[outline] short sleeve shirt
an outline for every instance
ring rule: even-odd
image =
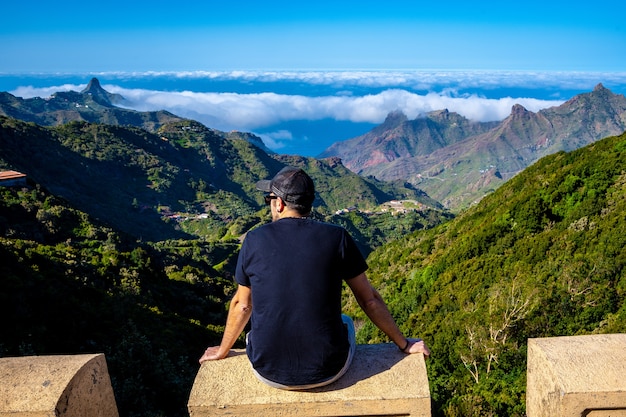
[[[367,269],[367,264],[352,238],[344,228],[310,219],[285,218],[263,226],[248,233],[243,243],[237,263],[235,279],[241,285],[251,287],[252,301],[251,330],[248,336],[247,353],[255,370],[265,378],[284,385],[302,385],[322,382],[334,376],[344,366],[349,348],[347,334],[341,319],[341,297],[343,281],[357,276]]]

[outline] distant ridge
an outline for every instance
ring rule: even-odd
[[[501,122],[473,122],[456,113],[446,110],[434,111],[410,121],[403,114],[391,113],[385,122],[364,135],[334,144],[322,153],[320,157],[338,156],[347,168],[361,175],[373,176],[381,180],[406,180],[420,188],[452,210],[461,209],[476,202],[516,174],[544,156],[560,151],[571,151],[608,136],[617,135],[626,131],[626,98],[622,95],[616,95],[599,83],[592,92],[578,95],[561,105],[533,113],[517,103],[512,107],[511,114]]]
[[[338,157],[347,168],[364,177],[372,176],[379,180],[407,182],[413,187],[423,190],[432,198],[442,203],[445,208],[455,211],[468,207],[495,190],[506,181],[542,157],[560,151],[571,151],[608,136],[619,134],[626,130],[626,99],[598,84],[591,92],[575,96],[564,104],[534,113],[517,104],[512,107],[510,116],[500,122],[475,122],[447,109],[437,110],[410,121],[402,112],[391,112],[382,124],[361,136],[334,144],[317,158]],[[21,99],[5,92],[0,94],[0,114],[45,126],[56,126],[76,121],[122,126],[136,126],[155,134],[165,125],[187,120],[166,111],[140,112],[115,106],[125,101],[124,97],[104,91],[97,78],[93,78],[82,92],[59,92],[48,98]],[[227,139],[243,139],[270,154],[262,139],[250,133],[234,131],[227,133],[208,128],[217,135]]]
[[[150,132],[155,132],[164,124],[186,120],[167,111],[162,111],[141,112],[115,106],[126,102],[125,98],[118,94],[111,94],[102,88],[98,79],[92,78],[86,88],[79,92],[74,91],[58,92],[47,98],[36,97],[28,99],[16,97],[7,92],[0,92],[0,115],[11,117],[16,119],[35,123],[42,126],[58,126],[74,121],[82,121],[115,125],[128,125],[140,127]]]
[[[57,92],[47,99],[37,97],[29,99],[23,99],[6,92],[0,92],[0,114],[20,120],[35,123],[42,126],[58,126],[74,121],[82,121],[114,125],[128,125],[142,128],[152,133],[156,133],[164,125],[188,120],[164,110],[141,112],[118,106],[128,106],[128,102],[122,95],[110,93],[103,88],[98,79],[94,77],[82,91]],[[227,139],[243,139],[255,145],[269,154],[273,153],[263,142],[261,138],[251,133],[235,131],[223,132],[216,129],[210,129],[217,135]]]

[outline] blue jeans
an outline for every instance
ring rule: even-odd
[[[304,385],[291,386],[280,384],[269,380],[261,376],[253,367],[253,372],[258,379],[266,384],[275,388],[290,390],[303,390],[326,386],[336,381],[346,373],[353,359],[356,349],[356,345],[355,330],[353,320],[348,316],[342,313],[342,319],[348,331],[348,338],[350,346],[348,356],[344,365],[340,371],[334,376],[328,380],[317,383]]]

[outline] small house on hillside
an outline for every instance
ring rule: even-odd
[[[27,175],[16,171],[0,171],[0,186],[6,186],[4,187],[13,186],[22,186],[26,185],[26,181]]]

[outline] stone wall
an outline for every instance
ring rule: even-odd
[[[626,334],[594,335],[529,339],[528,346],[526,408],[528,417],[592,417],[626,417]]]
[[[431,416],[431,402],[425,362],[423,354],[408,355],[401,353],[393,343],[372,345],[358,345],[352,365],[346,374],[336,382],[325,387],[306,391],[289,391],[273,388],[259,381],[254,375],[244,350],[234,350],[226,359],[203,363],[197,375],[189,398],[188,407],[191,417],[219,416],[228,415],[241,417],[250,416],[260,417],[299,416]]]
[[[0,358],[0,416],[25,417],[118,417],[118,412],[104,355],[99,353],[89,355],[71,355],[37,356]]]
[[[367,416],[431,416],[431,404],[426,364],[423,355],[404,355],[392,344],[359,345],[351,368],[340,380],[328,386],[308,391],[285,391],[269,387],[256,379],[244,350],[233,350],[225,360],[204,363],[199,370],[189,397],[188,406],[190,417],[221,416]],[[526,400],[527,417],[626,417],[626,334],[595,335],[529,339]],[[119,417],[104,354],[0,358],[0,417]]]

